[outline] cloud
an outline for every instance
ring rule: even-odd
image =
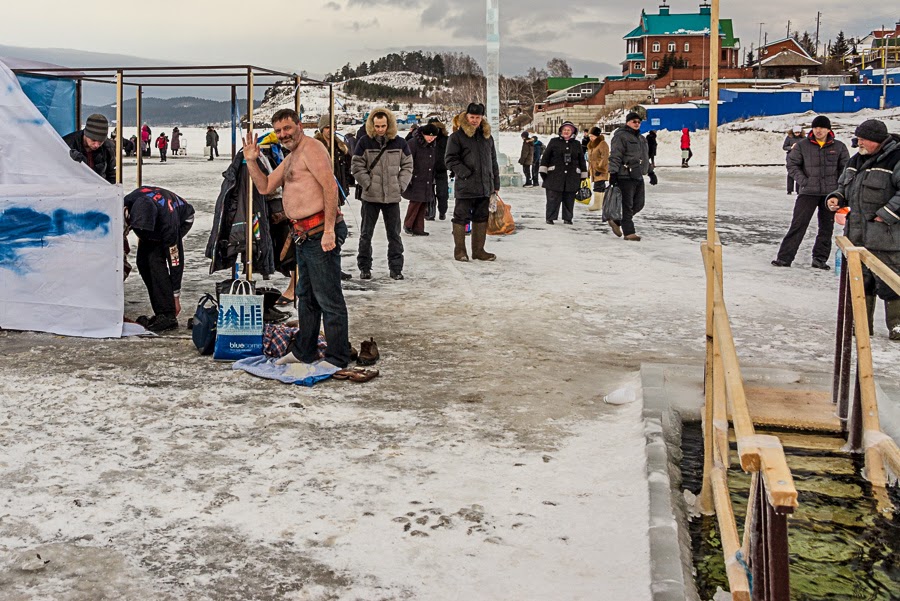
[[[357,21],[353,21],[350,26],[354,32],[358,32],[362,30],[377,27],[379,26],[379,21],[377,17],[373,17],[373,18],[366,21],[361,22]]]
[[[417,7],[421,5],[421,0],[349,0],[348,7],[371,7],[382,6],[408,8],[413,7]]]
[[[334,1],[330,1],[323,5],[323,9],[328,9],[336,11],[338,11],[341,9],[341,5]]]

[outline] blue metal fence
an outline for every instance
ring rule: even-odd
[[[830,114],[855,112],[865,108],[878,108],[882,91],[881,85],[842,85],[838,90],[800,92],[791,91],[722,90],[720,94],[719,125],[758,116],[773,116],[811,111]],[[659,105],[646,107],[648,118],[642,125],[641,131],[658,130],[678,131],[686,127],[691,131],[708,128],[708,111],[706,103],[692,106],[682,105],[673,106]],[[900,106],[900,85],[888,85],[887,90],[886,107]]]

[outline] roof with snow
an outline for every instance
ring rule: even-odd
[[[764,51],[763,54],[766,54],[765,49],[787,42],[791,43],[793,51],[806,57],[811,59],[813,58],[804,48],[799,42],[798,40],[792,37],[786,37],[765,44],[760,48]]]
[[[655,15],[642,11],[640,24],[622,39],[637,39],[647,36],[681,35],[690,36],[706,35],[710,34],[711,16],[708,7],[701,6],[699,13],[681,13],[671,14],[668,7],[660,7],[660,13]],[[739,43],[739,39],[734,37],[732,19],[720,19],[719,30],[723,48],[733,48]]]
[[[811,58],[805,53],[801,54],[787,49],[764,59],[759,64],[768,67],[814,67],[821,66],[821,62]]]

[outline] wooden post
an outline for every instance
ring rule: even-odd
[[[712,511],[712,493],[709,478],[713,464],[712,446],[714,442],[713,409],[714,403],[713,380],[715,367],[713,345],[715,335],[714,320],[715,303],[714,302],[715,270],[714,249],[716,241],[716,225],[715,221],[716,199],[716,135],[718,86],[710,87],[709,119],[710,125],[708,177],[707,239],[703,253],[706,271],[706,349],[705,382],[704,467],[704,482],[700,499],[701,510],[705,512]],[[713,0],[711,22],[714,20],[718,32],[718,20],[719,0]],[[719,73],[716,65],[715,74]]]
[[[115,143],[116,149],[116,184],[123,183],[122,170],[123,163],[122,158],[122,137],[123,115],[123,70],[118,70],[116,76],[116,139]]]
[[[750,601],[750,587],[744,568],[733,559],[741,547],[741,540],[738,534],[733,510],[729,493],[725,469],[717,465],[712,471],[711,478],[711,486],[714,494],[717,520],[723,553],[726,559],[726,571],[732,595],[733,601]]]
[[[727,470],[730,466],[728,432],[728,419],[726,403],[726,390],[721,351],[718,338],[714,337],[713,348],[714,357],[713,368],[713,441],[722,467]]]
[[[849,268],[850,290],[852,302],[858,361],[857,374],[860,390],[863,432],[881,432],[877,403],[870,342],[868,318],[866,309],[862,267],[859,249],[853,248],[846,249],[847,264]],[[887,480],[881,454],[875,446],[865,449],[867,476],[873,487],[885,487]]]
[[[248,192],[247,209],[245,270],[244,270],[246,281],[252,281],[253,232],[254,206],[253,200],[254,184],[248,176]],[[253,70],[248,68],[247,73],[247,83],[248,93],[247,98],[248,106],[248,136],[252,140],[254,136],[253,107],[254,102],[253,85]]]
[[[709,116],[708,194],[708,206],[707,241],[711,248],[715,242],[716,226],[715,222],[716,200],[717,139],[719,86],[718,84],[720,39],[719,34],[719,0],[712,0],[710,22],[710,59]]]
[[[295,90],[294,109],[299,115],[300,111],[300,106],[301,102],[299,89],[300,91],[301,77],[299,76],[295,76]]]
[[[136,185],[139,189],[142,185],[142,169],[143,163],[142,140],[142,134],[141,130],[142,124],[142,85],[137,86],[136,101],[136,118],[137,140],[136,157],[137,155],[136,172]]]

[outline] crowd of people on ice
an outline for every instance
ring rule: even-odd
[[[500,191],[500,172],[493,134],[482,104],[473,101],[453,118],[449,128],[437,117],[401,138],[393,111],[374,107],[356,135],[332,136],[330,114],[320,119],[315,136],[306,136],[298,114],[289,108],[276,112],[271,121],[273,132],[259,138],[247,136],[235,162],[234,179],[242,167],[260,196],[280,201],[276,214],[288,233],[281,259],[291,256],[293,280],[279,301],[297,304],[300,329],[282,363],[317,361],[319,328],[324,325],[326,344],[324,361],[340,370],[350,363],[347,309],[340,281],[352,277],[341,270],[340,251],[348,232],[341,209],[351,186],[360,204],[361,221],[356,262],[361,280],[373,278],[373,234],[380,218],[386,231],[389,276],[403,281],[404,249],[401,233],[426,237],[425,221],[451,217],[454,260],[494,261],[497,256],[484,250],[492,198]],[[836,140],[827,116],[816,116],[807,135],[797,126],[786,137],[787,194],[797,193],[791,225],[771,265],[790,267],[814,213],[818,214],[818,232],[812,252],[812,268],[827,270],[836,213],[852,243],[865,247],[900,274],[900,135],[889,133],[883,121],[869,120],[856,127],[854,143],[859,149],[852,158],[844,144]],[[553,225],[562,211],[563,224],[572,224],[576,196],[590,203],[587,209],[599,211],[609,191],[616,188],[621,197],[621,218],[607,220],[612,232],[628,241],[641,241],[633,221],[646,202],[645,180],[655,186],[656,133],[640,134],[642,116],[632,111],[608,142],[602,130],[593,126],[580,141],[576,125],[566,121],[546,145],[528,132],[523,132],[520,159],[526,187],[543,186],[546,197],[546,224]],[[147,185],[125,196],[126,224],[138,236],[137,267],[148,291],[154,315],[137,320],[157,333],[176,328],[184,260],[183,238],[193,225],[194,208],[175,192]],[[115,149],[108,138],[109,123],[103,115],[90,115],[83,129],[64,136],[73,156],[111,183],[115,182]],[[900,341],[900,296],[866,268],[865,287],[871,327],[877,297],[883,298],[890,339]],[[176,152],[182,144],[177,127],[170,139],[162,133],[155,142],[164,163],[169,146]],[[688,167],[692,155],[688,129],[681,131],[682,167]],[[211,161],[219,138],[210,126],[206,140]],[[147,125],[142,130],[142,146],[152,138]],[[401,199],[410,201],[405,216],[401,216]],[[456,202],[450,214],[449,201],[451,189]],[[274,144],[278,152],[262,151]],[[465,242],[470,233],[471,255]]]

